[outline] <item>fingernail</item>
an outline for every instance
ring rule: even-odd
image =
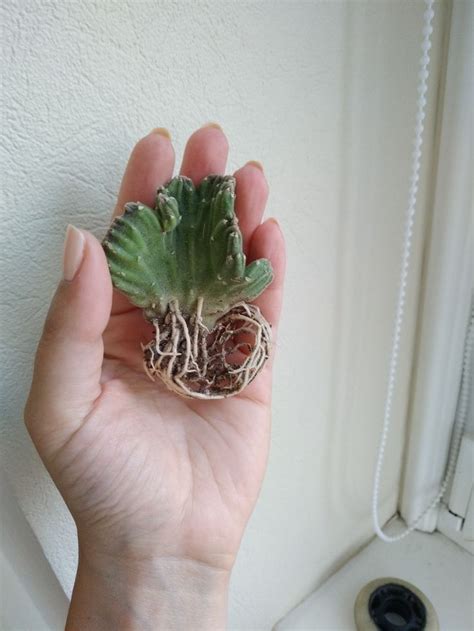
[[[223,131],[221,126],[218,123],[214,122],[210,122],[203,125],[202,128],[215,128],[221,131]]]
[[[73,225],[69,224],[67,228],[64,245],[63,264],[63,276],[64,280],[69,281],[73,280],[80,266],[83,259],[85,244],[85,238],[83,233]]]
[[[263,173],[264,169],[262,163],[256,160],[251,160],[246,163],[246,165],[250,165],[261,170]]]
[[[152,128],[151,134],[157,134],[162,136],[170,140],[171,140],[171,135],[169,131],[166,128],[162,127],[158,127],[153,129]]]
[[[272,217],[267,220],[269,222],[267,223],[272,223],[277,226],[280,231],[281,229],[281,228],[279,223],[277,219],[273,217]]]

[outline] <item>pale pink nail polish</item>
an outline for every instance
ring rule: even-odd
[[[73,225],[69,224],[67,228],[64,245],[63,264],[63,276],[64,280],[69,281],[73,280],[82,262],[85,248],[85,238],[83,233]]]

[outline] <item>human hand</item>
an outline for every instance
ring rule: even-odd
[[[143,371],[141,344],[152,338],[152,327],[126,298],[113,290],[102,246],[90,233],[69,228],[65,246],[64,275],[51,305],[36,356],[33,384],[25,410],[25,422],[40,455],[69,508],[77,526],[79,545],[79,566],[68,621],[68,629],[155,629],[220,628],[225,626],[227,585],[244,529],[255,504],[263,477],[269,447],[272,356],[256,379],[238,397],[209,401],[179,398],[158,382],[152,383]],[[275,273],[274,281],[256,302],[272,326],[274,339],[280,311],[285,260],[283,238],[277,223],[271,219],[260,224],[269,191],[262,169],[250,162],[236,172],[236,209],[248,259],[269,258]],[[114,215],[121,214],[126,201],[139,201],[153,206],[156,189],[173,177],[174,150],[165,130],[154,130],[134,147],[123,179]],[[188,140],[180,172],[198,183],[206,174],[224,174],[229,145],[220,127],[207,126],[196,131]]]

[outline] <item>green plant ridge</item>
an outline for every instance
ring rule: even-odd
[[[172,301],[176,301],[183,315],[191,316],[196,310],[199,298],[202,298],[202,318],[207,327],[212,327],[219,316],[240,301],[251,302],[273,281],[272,264],[266,259],[257,259],[246,266],[246,258],[242,248],[242,238],[234,208],[235,198],[235,180],[234,176],[208,175],[196,188],[191,179],[184,176],[176,176],[157,190],[154,209],[139,202],[126,203],[123,215],[114,220],[103,242],[113,285],[128,297],[131,302],[144,310],[145,316],[151,320],[164,315]]]

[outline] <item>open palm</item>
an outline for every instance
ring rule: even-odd
[[[34,379],[25,415],[30,433],[77,523],[79,539],[91,540],[100,552],[113,554],[116,548],[135,558],[152,554],[191,559],[226,571],[232,567],[245,525],[257,498],[264,472],[269,444],[272,357],[253,383],[239,395],[227,399],[207,401],[181,398],[166,389],[159,381],[152,383],[143,371],[141,344],[150,341],[153,328],[145,321],[140,310],[132,306],[124,296],[112,291],[105,258],[98,241],[85,232],[85,255],[74,281],[61,283],[52,305],[37,355]],[[273,219],[261,223],[268,192],[263,170],[253,162],[236,171],[236,207],[248,259],[270,258],[276,279],[257,302],[275,332],[280,309],[284,262],[284,247],[281,232]],[[120,214],[126,201],[139,201],[152,206],[156,189],[173,176],[174,152],[170,139],[158,131],[142,139],[133,150],[122,184],[115,214]],[[228,145],[222,130],[214,125],[197,130],[188,140],[180,172],[198,183],[205,175],[225,173]]]

